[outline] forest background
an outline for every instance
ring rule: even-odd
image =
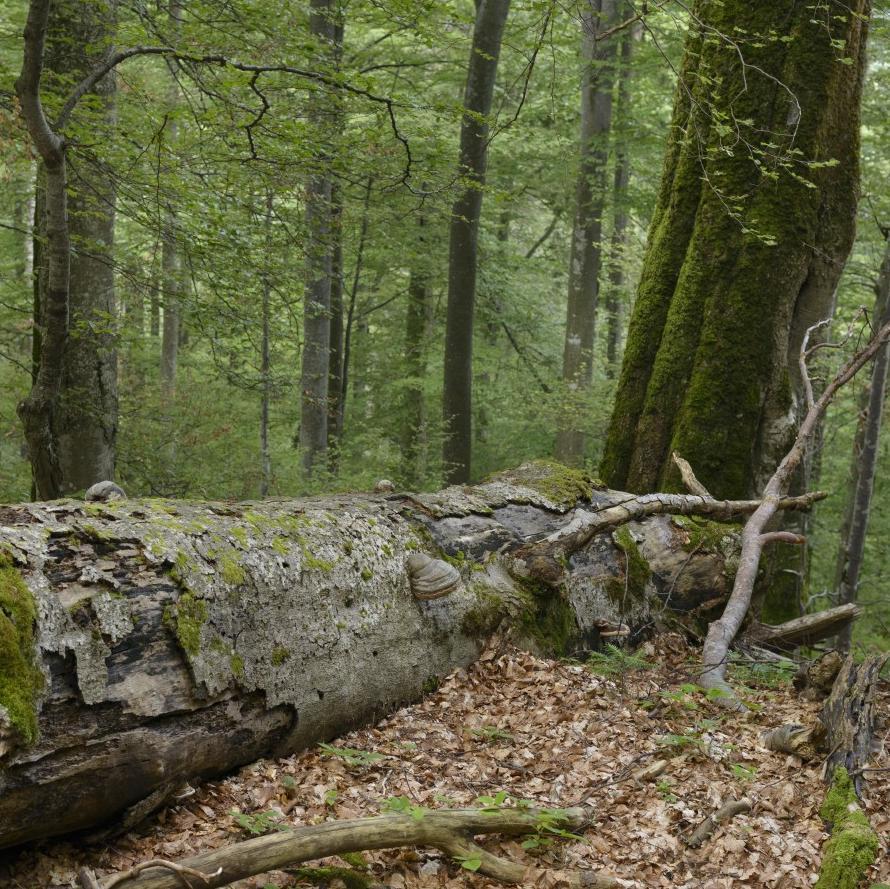
[[[111,423],[117,479],[131,496],[239,499],[370,488],[384,476],[401,488],[437,489],[451,470],[443,461],[443,389],[450,225],[467,180],[456,173],[475,11],[470,2],[354,2],[328,8],[342,35],[319,34],[306,3],[174,2],[169,4],[119,3],[113,27],[100,16],[104,3],[55,3],[45,101],[52,115],[84,67],[109,46],[173,45],[194,59],[219,58],[292,69],[254,73],[208,62],[137,56],[118,67],[112,91],[82,98],[66,130],[73,218],[81,220],[74,246],[88,288],[106,301],[72,326],[71,338],[89,344],[117,379],[116,421]],[[480,232],[473,349],[472,480],[559,451],[558,431],[571,424],[584,430],[580,462],[596,474],[613,405],[624,339],[656,197],[690,11],[683,2],[655,3],[642,19],[601,38],[594,61],[583,57],[586,5],[529,0],[511,5],[504,32],[487,136],[488,158]],[[38,168],[14,99],[26,7],[4,0],[0,14],[0,500],[21,501],[31,497],[31,473],[16,407],[31,387],[35,272],[40,267],[41,232],[34,229]],[[885,246],[881,223],[890,223],[888,169],[890,6],[874,4],[862,112],[862,192],[856,241],[840,285],[835,330],[841,333],[863,305],[870,308]],[[819,447],[819,485],[834,495],[818,506],[810,533],[809,605],[817,609],[831,600],[856,427],[866,375],[845,390],[830,412]],[[579,177],[587,175],[602,206],[600,292],[591,384],[579,390],[563,378],[573,214]],[[309,473],[301,456],[301,367],[312,340],[304,312],[320,257],[328,256],[332,305],[342,321],[330,383],[328,448]],[[886,646],[890,631],[890,599],[884,591],[890,527],[890,480],[880,478],[890,444],[883,440],[859,597],[867,612],[857,626],[858,642]],[[599,159],[593,174],[582,171],[579,150],[579,102],[584,70],[595,70],[613,106],[608,127],[591,143]],[[319,180],[329,184],[335,224],[325,231],[312,222],[312,193]],[[635,6],[614,3],[616,24],[634,16]]]

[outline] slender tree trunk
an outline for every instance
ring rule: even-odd
[[[852,242],[858,191],[859,112],[869,1],[859,0],[837,19],[826,6],[814,9],[790,0],[759,4],[696,2],[678,88],[659,197],[652,223],[601,470],[608,483],[634,491],[675,490],[681,483],[669,457],[675,449],[691,463],[702,482],[717,497],[743,496],[761,489],[794,435],[803,401],[796,357],[807,325],[832,314],[835,286]],[[743,40],[738,46],[724,36],[731,34],[775,34],[769,41]]]
[[[269,441],[269,420],[272,389],[270,350],[270,307],[271,285],[272,222],[274,194],[270,188],[266,195],[265,234],[265,244],[262,299],[261,371],[260,457],[261,461],[261,479],[260,496],[264,498],[269,494],[272,474]]]
[[[305,190],[305,213],[307,237],[307,280],[304,296],[304,336],[301,373],[301,420],[299,438],[302,466],[306,475],[310,477],[319,458],[327,451],[329,444],[329,390],[331,322],[331,298],[333,259],[333,183],[330,168],[330,146],[332,101],[322,90],[311,94],[308,117],[322,146],[316,157],[316,169],[309,178]],[[321,57],[328,66],[336,63],[337,11],[335,0],[310,0],[310,33],[320,46]]]
[[[416,235],[416,244],[412,253],[407,304],[405,334],[406,384],[404,391],[404,424],[402,430],[402,482],[408,490],[419,490],[422,480],[422,458],[426,412],[424,400],[423,383],[427,367],[427,346],[432,305],[430,283],[427,228],[425,216],[420,211],[417,216]]]
[[[328,435],[329,439],[328,468],[335,475],[339,468],[341,438],[343,431],[341,424],[344,416],[341,403],[343,370],[344,333],[343,262],[342,220],[343,214],[342,192],[335,183],[332,192],[332,212],[331,216],[332,234],[331,302],[330,323],[330,347],[328,389]]]
[[[472,442],[472,361],[478,235],[487,160],[488,125],[502,37],[509,9],[509,0],[478,0],[464,99],[465,113],[461,128],[458,170],[463,179],[463,188],[452,209],[449,244],[448,293],[444,365],[443,414],[445,433],[443,448],[444,475],[449,483],[467,483],[470,477]]]
[[[617,372],[622,335],[624,309],[626,298],[624,292],[628,218],[628,189],[630,178],[629,125],[631,114],[631,101],[630,86],[634,42],[637,38],[635,30],[631,29],[622,34],[615,118],[613,129],[615,136],[615,163],[612,198],[613,225],[610,241],[608,270],[609,284],[606,297],[606,374],[611,378]],[[620,17],[624,18],[630,6],[624,2],[620,7]]]
[[[349,384],[351,350],[358,290],[360,286],[364,253],[367,241],[369,222],[370,200],[373,178],[368,175],[365,191],[360,232],[355,263],[349,295],[349,303],[347,308],[344,335],[341,380],[341,389],[339,399],[339,427],[344,429],[344,420]]]
[[[166,209],[162,233],[161,280],[162,284],[163,316],[160,374],[163,409],[165,414],[170,415],[175,397],[177,374],[182,333],[181,325],[182,260],[178,243],[178,224],[176,211],[170,202]],[[170,0],[169,7],[170,28],[174,39],[178,39],[181,30],[182,10],[181,0]],[[170,146],[175,146],[178,134],[178,126],[174,118],[167,123],[167,139]],[[176,81],[171,76],[169,100],[172,107],[179,103],[179,91]]]
[[[56,499],[62,491],[63,478],[53,427],[62,384],[64,349],[68,338],[70,255],[67,207],[67,167],[63,140],[51,129],[40,100],[50,0],[31,0],[24,35],[24,53],[21,73],[15,84],[23,119],[40,158],[42,170],[37,173],[43,185],[38,192],[38,211],[42,202],[42,232],[46,240],[38,261],[41,270],[35,286],[35,307],[39,311],[40,331],[35,337],[36,367],[32,388],[18,408],[31,461],[34,494],[45,499]]]
[[[99,481],[114,478],[117,425],[117,377],[115,284],[113,262],[115,219],[115,182],[100,159],[77,152],[68,185],[68,225],[71,248],[69,291],[69,336],[65,345],[59,404],[52,421],[62,481],[60,494],[82,490]],[[116,4],[107,0],[86,5],[65,0],[52,3],[46,49],[46,88],[62,97],[100,62],[114,38]],[[101,80],[91,93],[95,97],[88,123],[95,134],[114,127],[116,79],[112,73]]]
[[[842,528],[836,573],[836,585],[838,604],[856,602],[866,542],[878,457],[878,449],[890,362],[890,344],[885,344],[876,354],[855,440],[851,472],[851,491]],[[890,237],[888,237],[878,283],[872,326],[879,328],[890,321]],[[838,637],[838,647],[846,652],[851,646],[852,628],[848,626]]]
[[[567,314],[563,360],[563,380],[572,396],[561,419],[563,424],[556,437],[555,454],[563,462],[577,466],[584,460],[586,415],[584,396],[591,386],[600,271],[602,264],[602,223],[606,186],[606,168],[608,157],[608,136],[611,126],[615,41],[607,38],[597,41],[597,35],[617,23],[618,0],[590,0],[582,17],[582,61],[580,163],[576,187],[575,214],[571,244]]]
[[[162,246],[161,275],[163,294],[163,317],[160,373],[163,403],[165,413],[170,413],[175,395],[180,343],[180,317],[181,261],[176,239],[175,215],[171,210],[165,223]]]

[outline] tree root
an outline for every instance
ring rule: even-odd
[[[590,820],[590,809],[574,808],[553,812],[531,809],[508,809],[424,810],[421,817],[397,814],[330,822],[254,838],[174,863],[160,860],[149,861],[110,878],[104,885],[82,881],[83,889],[183,889],[216,889],[244,878],[343,853],[406,846],[432,846],[461,861],[465,867],[504,883],[535,885],[542,872],[491,854],[472,841],[472,835],[495,833],[517,835],[537,832],[545,824],[563,829],[583,828]],[[563,876],[568,886],[614,889],[623,885],[618,879],[588,871],[579,871]]]

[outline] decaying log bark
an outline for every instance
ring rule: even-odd
[[[522,865],[493,855],[470,840],[473,835],[497,833],[511,835],[534,833],[540,824],[541,812],[534,810],[502,809],[498,810],[427,810],[420,819],[409,815],[390,815],[331,822],[251,839],[171,864],[152,866],[140,865],[127,874],[110,878],[104,885],[105,889],[121,886],[125,889],[182,889],[179,873],[185,868],[206,875],[200,882],[193,878],[193,885],[215,889],[247,877],[293,866],[300,863],[351,852],[407,846],[434,847],[459,860],[477,859],[479,873],[507,883],[537,882],[535,874]],[[598,889],[617,889],[622,882],[590,871],[580,871],[567,877],[566,886]],[[576,807],[551,817],[560,829],[581,828],[588,822],[590,813]]]
[[[826,776],[829,781],[837,766],[843,766],[852,779],[856,795],[860,794],[864,778],[863,774],[873,753],[872,744],[877,716],[874,706],[875,687],[881,671],[890,658],[890,652],[882,655],[870,657],[860,664],[855,663],[852,656],[847,657],[823,706],[820,718],[827,730],[829,755],[826,764]]]
[[[836,635],[843,628],[848,626],[862,614],[862,609],[853,603],[849,603],[800,617],[775,626],[763,624],[754,625],[746,632],[749,638],[779,650],[789,650],[799,646],[808,645]]]
[[[521,644],[564,653],[598,646],[601,630],[647,631],[682,620],[706,619],[727,595],[738,540],[733,529],[658,515],[595,536],[567,560],[564,585],[556,591],[522,578],[512,553],[572,522],[578,505],[589,511],[628,499],[626,494],[596,489],[586,475],[545,464],[531,464],[474,488],[450,488],[436,494],[347,495],[310,500],[233,504],[146,500],[87,503],[68,500],[0,508],[0,631],[0,664],[17,663],[14,695],[0,677],[0,847],[98,825],[129,808],[133,819],[159,805],[185,781],[216,775],[261,757],[312,745],[420,697],[426,685],[476,658],[487,640],[506,620]],[[424,568],[427,583],[448,595],[423,601],[412,596],[411,574]]]

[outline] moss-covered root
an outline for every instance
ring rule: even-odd
[[[820,811],[821,817],[830,824],[832,832],[830,838],[825,845],[819,879],[815,889],[856,889],[868,869],[875,861],[879,846],[877,835],[859,806],[852,782],[845,768],[839,766],[834,773],[832,784]]]
[[[0,554],[0,757],[12,746],[33,744],[37,736],[37,699],[43,684],[43,677],[36,663],[35,653],[36,633],[36,602],[8,555]]]

